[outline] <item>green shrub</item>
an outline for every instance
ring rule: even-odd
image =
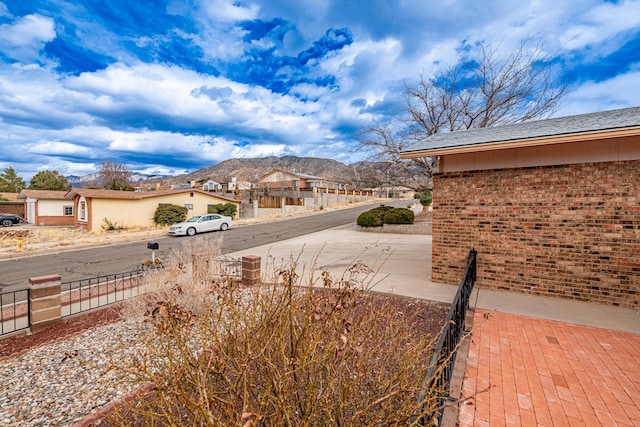
[[[160,204],[155,212],[153,219],[155,224],[160,225],[169,225],[184,221],[186,218],[188,211],[187,207],[171,204]]]
[[[364,227],[380,227],[384,224],[412,224],[414,221],[414,212],[405,208],[394,208],[390,206],[385,206],[383,205],[363,213],[358,217],[357,222],[358,225]]]
[[[413,224],[415,217],[414,212],[409,209],[403,208],[394,208],[385,212],[381,221],[385,224]]]
[[[382,226],[382,215],[377,214],[372,211],[368,211],[361,214],[357,219],[357,225],[364,227],[373,227]]]
[[[415,216],[412,210],[403,208],[395,208],[391,206],[385,206],[383,205],[362,213],[358,218],[356,222],[361,227],[382,227],[383,224],[413,224]]]
[[[431,191],[426,190],[428,191],[419,192],[414,195],[414,199],[418,199],[421,204],[421,205],[426,206],[430,205],[432,202],[432,195]]]
[[[237,212],[237,208],[236,204],[230,202],[223,204],[217,204],[209,206],[208,213],[218,214],[234,218]]]

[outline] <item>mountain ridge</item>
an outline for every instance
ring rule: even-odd
[[[284,170],[290,172],[323,177],[347,183],[356,188],[362,189],[383,186],[406,186],[416,188],[415,177],[410,172],[402,176],[391,176],[389,172],[393,165],[389,162],[380,162],[362,161],[354,163],[348,165],[333,159],[310,157],[288,156],[269,156],[260,158],[234,158],[225,160],[213,165],[189,173],[172,176],[148,175],[137,173],[131,173],[131,184],[153,186],[157,184],[163,186],[178,186],[188,184],[193,181],[200,182],[209,179],[222,183],[231,182],[234,177],[237,182],[247,181],[253,183],[257,182],[260,177],[275,169]],[[74,187],[82,186],[88,183],[96,181],[97,173],[80,177],[66,177]]]

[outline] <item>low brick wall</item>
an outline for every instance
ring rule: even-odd
[[[445,173],[434,176],[432,277],[434,281],[456,284],[461,276],[469,249],[475,247],[478,251],[478,287],[558,297],[640,309],[640,160],[515,169]]]
[[[403,234],[426,235],[432,235],[432,222],[423,221],[412,224],[385,224],[381,227],[365,227],[357,226],[358,231],[378,233]]]
[[[74,226],[74,216],[38,216],[37,221],[36,219],[36,224],[40,226]]]

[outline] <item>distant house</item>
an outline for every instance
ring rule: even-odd
[[[383,187],[369,188],[365,190],[372,192],[376,197],[387,198],[414,199],[413,198],[415,194],[415,190],[411,188],[402,186],[391,186],[387,187]]]
[[[278,169],[277,168],[259,178],[258,183],[259,187],[271,189],[304,190],[324,189],[327,190],[346,190],[346,184],[339,181],[311,175],[289,172]]]
[[[161,191],[143,192],[85,189],[73,189],[66,194],[66,200],[72,200],[75,213],[74,223],[76,227],[98,232],[107,221],[126,228],[139,227],[151,227],[155,225],[153,218],[156,210],[160,204],[173,204],[188,207],[188,217],[195,215],[207,213],[209,207],[216,204],[233,203],[237,205],[239,213],[240,201],[197,189],[185,189]]]
[[[74,207],[72,201],[65,198],[67,191],[38,190],[24,189],[18,194],[18,199],[24,201],[25,207],[25,218],[29,223],[42,226],[51,226],[74,225]]]
[[[485,288],[565,298],[640,309],[640,107],[624,109],[473,130],[436,134],[406,149],[400,154],[403,158],[439,156],[440,169],[433,179],[433,215],[432,278],[437,281],[455,284],[459,282],[468,252],[472,247],[478,250],[477,285]]]
[[[202,190],[208,192],[223,191],[224,189],[224,184],[222,184],[222,183],[212,179],[209,179],[203,183],[202,186]]]
[[[0,212],[5,213],[15,214],[25,218],[25,212],[24,201],[18,199],[19,193],[13,193],[7,192],[1,193],[0,191]]]

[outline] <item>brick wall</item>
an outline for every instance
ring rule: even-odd
[[[457,284],[461,277],[469,249],[475,247],[478,251],[478,287],[560,297],[640,309],[640,161],[626,161],[515,169],[445,173],[434,176],[433,227],[433,281]]]
[[[36,222],[37,225],[44,226],[73,226],[75,220],[74,216],[38,216]]]
[[[7,213],[16,214],[24,218],[25,218],[25,206],[24,202],[14,202],[0,201],[0,212]]]

